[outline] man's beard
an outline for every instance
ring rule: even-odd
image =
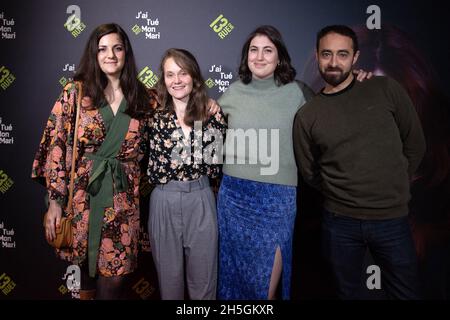
[[[348,71],[344,73],[342,69],[338,68],[329,67],[325,69],[325,72],[323,72],[319,68],[319,71],[322,77],[326,83],[334,87],[338,86],[340,84],[347,79],[351,71],[351,70]],[[330,71],[337,71],[340,73],[332,73],[334,74],[326,73]]]

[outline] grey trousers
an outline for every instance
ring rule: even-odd
[[[185,291],[184,282],[185,276],[189,298],[193,300],[212,300],[216,298],[217,276],[218,242],[217,217],[215,198],[209,184],[208,178],[204,176],[198,180],[185,182],[177,181],[171,181],[163,185],[157,185],[151,195],[148,228],[152,254],[158,275],[161,298],[165,300],[183,300]]]

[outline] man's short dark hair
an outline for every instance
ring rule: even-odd
[[[352,39],[353,47],[353,49],[355,53],[359,50],[358,41],[356,34],[350,27],[343,25],[331,25],[325,27],[318,32],[316,40],[316,50],[319,51],[319,46],[320,40],[328,34],[330,33],[334,33],[349,37]]]

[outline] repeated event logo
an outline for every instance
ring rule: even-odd
[[[2,220],[0,223],[0,235],[1,247],[4,248],[8,249],[12,249],[16,248],[16,242],[14,238],[15,233],[14,228],[10,228],[10,229],[6,227],[4,222]],[[0,178],[1,176],[1,169],[0,171]]]
[[[0,292],[7,296],[16,286],[16,284],[11,278],[9,275],[3,272],[4,273],[0,273]]]
[[[141,34],[145,35],[145,39],[152,40],[159,40],[161,37],[161,33],[159,30],[160,23],[158,17],[153,17],[153,18],[149,15],[148,11],[142,12],[144,11],[139,11],[136,16],[137,23],[133,26],[131,30],[137,35]]]
[[[219,94],[224,93],[228,88],[233,81],[233,74],[230,70],[230,72],[225,71],[225,68],[221,65],[211,65],[208,70],[209,76],[209,77],[205,82],[206,86],[211,89],[214,87],[218,88],[217,89]]]
[[[149,68],[151,67],[146,66],[139,72],[138,76],[138,80],[140,80],[147,88],[151,88],[156,84],[159,79],[156,74]]]
[[[14,30],[15,26],[15,22],[13,18],[9,19],[7,17],[4,12],[0,12],[0,27],[1,39],[12,40],[16,39],[16,33]]]
[[[86,25],[82,22],[81,17],[81,10],[79,6],[77,5],[71,5],[67,7],[66,12],[69,16],[66,21],[64,25],[64,28],[69,32],[76,38],[82,31],[86,29]]]
[[[16,78],[6,66],[2,65],[0,68],[0,87],[4,90],[8,89],[12,83],[13,83]]]
[[[62,70],[64,74],[59,80],[59,82],[63,88],[69,81],[72,81],[76,70],[75,68],[75,64],[66,63],[62,69]]]
[[[149,235],[146,227],[141,226],[140,229],[140,235],[139,240],[140,250],[143,252],[151,252],[151,246],[149,238]]]
[[[226,37],[231,33],[234,28],[234,26],[227,18],[222,15],[224,14],[220,14],[215,20],[210,23],[210,27],[217,35],[220,39],[224,39]]]
[[[133,285],[132,290],[138,294],[141,299],[145,300],[149,298],[155,291],[156,290],[155,286],[152,286],[149,281],[148,281],[143,277],[142,277]]]
[[[13,125],[10,123],[4,123],[2,117],[0,117],[0,145],[3,144],[11,145],[14,144],[13,129]]]
[[[14,183],[12,179],[1,169],[0,170],[0,192],[4,194],[11,188]]]

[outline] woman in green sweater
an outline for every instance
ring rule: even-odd
[[[228,130],[225,146],[225,161],[223,169],[224,175],[218,197],[219,253],[218,299],[274,299],[279,280],[282,275],[282,299],[288,299],[290,292],[293,229],[296,213],[296,203],[297,169],[294,158],[292,136],[292,129],[295,113],[314,93],[304,84],[295,80],[296,73],[280,32],[272,26],[261,26],[251,33],[243,47],[239,72],[240,80],[233,83],[220,99],[219,103],[228,119]]]

